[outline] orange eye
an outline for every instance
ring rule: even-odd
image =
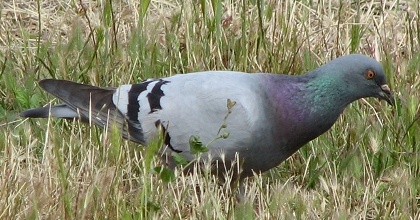
[[[365,75],[366,79],[371,79],[375,77],[375,72],[371,71],[373,70],[369,70],[367,71],[366,71]]]

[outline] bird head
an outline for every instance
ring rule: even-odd
[[[325,66],[330,72],[338,73],[339,77],[343,77],[344,86],[351,94],[356,96],[355,98],[375,97],[385,101],[394,106],[394,98],[386,80],[385,72],[381,64],[376,60],[364,55],[356,54],[351,54],[337,58],[326,64]]]

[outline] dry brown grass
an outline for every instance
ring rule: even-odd
[[[419,47],[419,6],[417,1],[340,1],[281,1],[266,1],[266,10],[272,10],[259,20],[257,5],[234,0],[223,2],[219,38],[216,32],[211,32],[205,20],[215,15],[209,2],[205,17],[194,5],[196,1],[159,0],[151,2],[141,28],[138,1],[114,1],[112,5],[114,21],[107,26],[104,10],[107,3],[99,1],[41,1],[3,0],[0,4],[0,59],[6,71],[1,71],[1,104],[5,117],[1,124],[0,218],[9,219],[100,219],[104,218],[191,219],[224,219],[228,218],[249,219],[319,219],[366,219],[378,218],[417,219],[420,214],[418,210],[419,185],[417,153],[419,130],[410,128],[419,126],[418,117],[420,106],[418,55]],[[337,56],[352,52],[364,53],[382,61],[389,72],[389,80],[400,101],[393,115],[377,103],[362,102],[348,110],[331,132],[313,142],[278,168],[262,176],[257,176],[246,183],[246,195],[244,204],[237,204],[229,189],[217,186],[211,177],[195,174],[187,176],[177,173],[174,182],[163,183],[159,176],[145,169],[144,148],[105,134],[98,130],[75,122],[20,121],[15,115],[23,108],[18,95],[25,90],[34,100],[29,105],[36,105],[40,99],[45,100],[33,83],[34,79],[52,77],[46,67],[54,67],[55,77],[88,81],[97,85],[104,85],[134,82],[144,78],[199,70],[220,69],[232,69],[253,72],[257,71],[302,73]],[[76,35],[86,47],[100,46],[98,54],[108,50],[114,55],[103,64],[98,57],[89,68],[82,47],[72,46]],[[41,46],[46,46],[52,61],[43,65],[39,64]],[[103,42],[98,41],[98,29],[110,38]],[[141,35],[141,44],[132,47],[134,35]],[[383,156],[387,161],[382,169],[376,165]],[[312,185],[313,170],[319,172],[316,183]],[[330,155],[340,156],[344,162],[352,154],[347,165]],[[139,50],[138,58],[133,59],[132,48]],[[158,51],[156,57],[146,55],[154,50]],[[265,32],[263,41],[259,40],[261,29]],[[158,161],[152,160],[150,167],[158,166]],[[361,43],[351,47],[356,38]],[[11,86],[11,80],[19,87]],[[360,30],[358,35],[351,31]]]

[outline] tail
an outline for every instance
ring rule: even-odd
[[[20,114],[21,117],[30,118],[46,118],[50,117],[70,119],[77,118],[79,118],[79,115],[73,110],[65,104],[58,104],[60,105],[55,105],[44,107],[32,109],[29,109],[22,112]]]
[[[84,122],[94,124],[104,129],[108,128],[109,125],[116,125],[120,130],[124,138],[128,139],[141,144],[144,144],[144,138],[143,133],[140,127],[136,125],[132,125],[126,117],[118,109],[113,102],[113,95],[115,91],[115,88],[102,88],[73,82],[64,80],[46,79],[40,81],[39,84],[44,90],[61,100],[64,104],[55,105],[26,110],[20,113],[20,117],[33,118],[45,118],[50,117],[70,119],[78,119]]]

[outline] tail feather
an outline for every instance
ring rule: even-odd
[[[70,108],[65,104],[58,104],[60,105],[55,105],[38,108],[26,110],[20,113],[21,118],[22,117],[29,118],[46,118],[50,116],[52,117],[61,118],[71,119],[74,118],[79,118],[79,115],[74,110]]]
[[[84,122],[88,122],[96,125],[102,128],[106,128],[110,125],[115,125],[122,133],[123,137],[144,145],[144,138],[142,130],[134,126],[132,126],[125,116],[119,111],[113,102],[112,98],[115,91],[115,88],[103,88],[81,84],[64,80],[46,79],[40,81],[39,84],[44,90],[61,100],[64,104],[57,105],[34,109],[27,110],[21,113],[21,117],[38,118],[52,117],[63,118],[77,118]]]

